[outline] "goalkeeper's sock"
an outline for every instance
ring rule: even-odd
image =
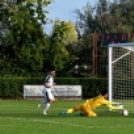
[[[68,108],[67,113],[72,113],[76,110],[73,108],[69,109]]]
[[[65,110],[64,112],[60,112],[59,115],[66,115],[70,113],[72,113],[76,110],[74,108],[70,108],[72,109],[68,109],[65,113]]]

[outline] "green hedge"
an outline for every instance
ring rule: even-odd
[[[59,85],[61,84],[70,85],[68,84],[73,85],[81,85],[82,87],[83,94],[83,98],[87,98],[95,96],[101,91],[103,90],[107,90],[107,79],[105,78],[59,78],[55,79],[56,83],[60,84]]]
[[[42,85],[44,81],[44,78],[42,77],[40,78],[1,78],[0,81],[0,98],[3,99],[22,99],[23,97],[23,85],[31,84],[32,85]],[[57,85],[82,85],[83,97],[83,98],[87,98],[95,96],[102,90],[106,90],[107,88],[107,79],[103,78],[55,78],[55,83],[56,81]]]
[[[2,79],[1,77],[0,82],[0,98],[4,99],[8,99],[10,98],[15,99],[19,99],[23,98],[23,85],[29,84],[33,85],[37,84],[41,84],[43,83],[43,79],[41,78],[4,78]]]

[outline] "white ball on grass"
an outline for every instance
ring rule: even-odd
[[[128,116],[129,113],[128,110],[124,109],[122,111],[122,116]]]

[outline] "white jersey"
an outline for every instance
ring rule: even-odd
[[[45,78],[45,83],[49,83],[49,84],[52,88],[54,80],[52,76],[51,75],[47,75],[46,80]]]
[[[52,76],[51,75],[47,75],[45,81],[45,83],[49,83],[52,87],[54,81]]]
[[[47,75],[44,83],[48,83],[52,88],[54,80],[52,76],[51,75]],[[52,89],[50,88],[46,88],[45,86],[46,91],[50,91]]]
[[[47,75],[44,83],[48,83],[50,86],[52,86],[49,88],[44,87],[43,91],[41,92],[44,94],[44,98],[45,97],[47,102],[51,101],[49,100],[54,100],[54,97],[52,93],[51,92],[51,88],[53,86],[54,79],[53,78],[51,75]]]

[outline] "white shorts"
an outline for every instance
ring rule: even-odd
[[[51,89],[48,89],[44,88],[42,92],[44,94],[44,98],[45,97],[47,102],[50,102],[50,100],[54,100],[54,97],[52,93],[51,94]]]

